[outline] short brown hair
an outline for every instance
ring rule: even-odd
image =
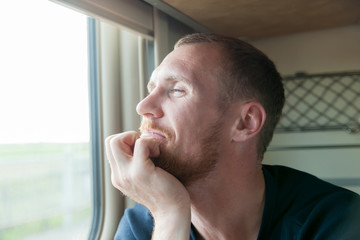
[[[222,86],[224,90],[221,99],[222,108],[226,107],[226,103],[241,99],[242,100],[249,100],[259,102],[265,109],[267,116],[266,120],[260,135],[260,139],[258,145],[258,158],[262,159],[265,152],[273,136],[275,127],[279,120],[285,100],[284,94],[284,90],[281,77],[272,61],[263,53],[248,43],[238,39],[214,34],[204,33],[194,33],[186,36],[180,39],[175,45],[176,48],[189,44],[202,43],[208,43],[215,44],[224,50],[224,54],[222,63],[225,74],[220,80]]]

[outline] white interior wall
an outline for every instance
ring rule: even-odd
[[[273,38],[264,39],[250,42],[255,46],[264,52],[275,62],[281,74],[286,75],[291,75],[297,72],[315,73],[319,73],[360,70],[360,25],[351,25],[346,27],[296,34]]]
[[[319,31],[310,32],[253,41],[251,43],[264,52],[274,61],[282,75],[292,75],[297,72],[305,72],[309,74],[316,73],[325,73],[345,71],[360,71],[360,25],[353,25],[344,27]],[[338,184],[360,193],[360,148],[338,148],[334,147],[329,149],[320,148],[300,150],[283,150],[269,151],[265,154],[264,163],[285,165],[309,172],[321,178],[331,180]],[[360,146],[360,135],[351,135],[345,132],[340,131],[332,132],[290,133],[279,133],[275,135],[271,145],[276,146],[314,146],[318,145],[327,146],[356,145]],[[344,182],[350,182],[351,184],[344,184]]]

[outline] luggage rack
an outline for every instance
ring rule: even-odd
[[[285,92],[286,100],[282,115],[275,132],[300,132],[315,131],[338,130],[343,130],[349,133],[356,134],[360,134],[360,72],[341,72],[339,73],[317,74],[309,75],[305,73],[298,73],[293,76],[284,77],[283,81]]]

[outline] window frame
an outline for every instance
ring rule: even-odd
[[[97,239],[101,225],[102,207],[102,203],[101,168],[101,146],[100,139],[101,141],[100,125],[99,92],[98,56],[98,48],[96,28],[96,21],[94,18],[88,17],[88,42],[89,88],[90,124],[91,159],[92,171],[92,217],[89,235],[89,239]]]

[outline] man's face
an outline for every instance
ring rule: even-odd
[[[224,121],[217,103],[218,86],[216,77],[221,71],[219,62],[220,56],[220,50],[208,44],[191,44],[176,49],[166,57],[159,67],[154,71],[148,85],[149,95],[137,105],[137,112],[144,117],[140,129],[143,135],[151,136],[160,142],[160,156],[153,160],[155,164],[178,178],[185,186],[205,176],[215,167],[221,147],[225,143],[223,131]]]

